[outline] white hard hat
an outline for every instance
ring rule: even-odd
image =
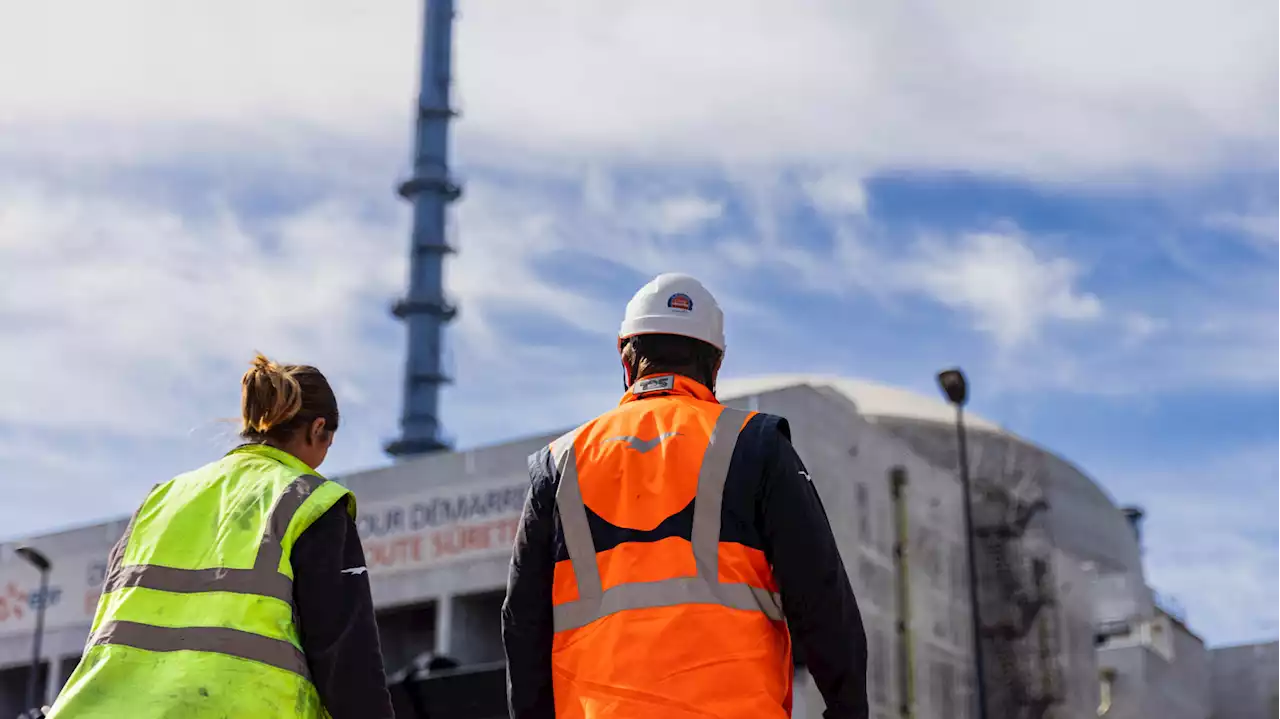
[[[667,272],[658,276],[640,289],[627,305],[619,333],[619,341],[641,334],[667,334],[684,336],[703,341],[723,352],[725,348],[723,314],[714,297],[699,281],[688,275]]]

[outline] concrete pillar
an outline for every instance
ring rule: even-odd
[[[434,650],[437,655],[451,656],[453,641],[453,621],[454,599],[453,595],[442,595],[436,599],[435,647]]]
[[[48,670],[45,688],[45,693],[44,704],[51,706],[56,698],[62,687],[62,666],[63,658],[60,652],[54,652],[48,659]]]

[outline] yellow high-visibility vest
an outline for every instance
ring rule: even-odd
[[[291,454],[263,445],[247,445],[202,468],[155,487],[135,514],[110,567],[83,657],[49,713],[53,719],[201,719],[217,717],[329,717],[309,676],[293,614],[291,549],[303,532],[344,496],[354,518],[355,501],[348,488],[320,476]]]

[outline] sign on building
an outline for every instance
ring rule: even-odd
[[[467,483],[395,500],[358,503],[358,525],[370,574],[374,575],[426,569],[447,563],[510,555],[528,487],[527,480],[516,483]]]

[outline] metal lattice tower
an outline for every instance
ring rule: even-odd
[[[413,175],[399,186],[399,194],[412,204],[413,216],[407,295],[393,306],[393,314],[407,323],[408,335],[400,438],[388,444],[385,451],[398,458],[449,448],[439,420],[439,398],[441,387],[450,380],[443,366],[443,329],[457,311],[444,297],[443,266],[446,255],[454,251],[447,238],[449,204],[458,198],[462,190],[449,173],[449,124],[455,113],[450,105],[453,17],[453,0],[424,0],[419,101],[417,106]]]

